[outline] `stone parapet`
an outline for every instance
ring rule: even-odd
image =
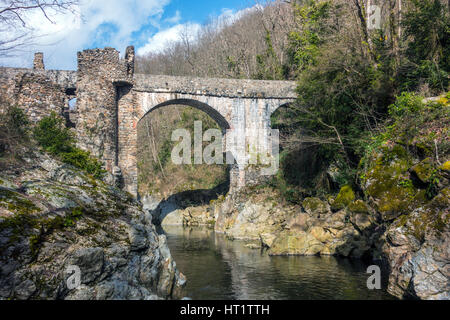
[[[297,84],[293,81],[277,81],[259,80],[237,79],[201,78],[173,76],[134,74],[135,85],[134,90],[144,92],[174,93],[211,96],[233,98],[248,98],[287,99],[293,99],[297,98],[296,88]]]
[[[61,70],[35,70],[23,68],[16,68],[0,67],[0,81],[8,79],[14,79],[18,74],[23,73],[27,73],[38,74],[47,77],[48,79],[66,89],[71,88],[76,88],[77,75],[77,71]]]

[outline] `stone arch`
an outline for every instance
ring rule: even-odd
[[[209,115],[212,119],[216,121],[223,131],[230,129],[231,127],[228,121],[214,108],[208,104],[198,100],[190,99],[172,99],[161,103],[151,108],[138,120],[140,121],[144,118],[150,113],[154,111],[163,107],[176,105],[189,106],[197,109],[204,112]]]
[[[279,104],[274,106],[270,112],[270,117],[278,111],[283,108],[286,108],[293,104],[293,101],[283,101]]]
[[[224,164],[226,165],[227,159],[234,159],[234,155],[226,150],[226,138],[227,130],[231,129],[231,126],[229,122],[218,110],[207,103],[198,100],[187,98],[172,98],[151,107],[144,112],[139,113],[138,120],[136,126],[143,120],[153,112],[162,108],[172,106],[191,107],[205,113],[213,119],[219,126],[222,131],[222,136]],[[237,179],[239,172],[238,166],[235,163],[227,165],[228,186],[230,189],[236,179]],[[136,184],[133,188],[137,191],[137,180],[135,178]],[[136,143],[137,141],[137,128],[136,130]],[[136,159],[135,163],[137,163],[137,153],[136,155]],[[136,169],[136,175],[138,174],[137,167]]]
[[[282,111],[283,108],[289,108],[289,106],[293,104],[294,101],[284,101],[278,105],[275,105],[270,111],[270,112],[268,120],[269,123],[268,124],[270,128],[275,129],[273,128],[274,122],[273,124],[272,118],[276,113]]]

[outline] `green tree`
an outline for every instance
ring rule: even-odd
[[[421,86],[428,85],[431,90],[430,94],[441,92],[447,90],[449,85],[450,55],[450,17],[448,3],[447,5],[438,0],[410,0],[410,9],[404,15],[402,23],[404,30],[404,40],[407,41],[406,50],[405,54],[407,59],[404,59],[399,76],[399,81],[403,90],[417,90]]]

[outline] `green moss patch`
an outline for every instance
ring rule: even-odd
[[[418,164],[414,166],[411,168],[411,172],[414,173],[417,178],[423,183],[428,183],[432,177],[435,171],[435,168],[433,160],[431,158],[427,158]]]
[[[1,207],[15,214],[31,214],[36,213],[41,211],[34,203],[19,193],[11,190],[0,187],[0,207]]]
[[[438,168],[443,171],[450,172],[450,161],[446,161],[443,165]]]
[[[333,202],[331,206],[334,211],[337,211],[343,209],[352,203],[355,199],[355,194],[351,186],[347,185],[343,187],[342,187],[338,195],[334,201]]]
[[[328,207],[327,203],[323,201],[318,198],[307,198],[302,202],[303,207],[308,214],[323,214],[328,212]]]
[[[349,210],[354,213],[367,214],[369,214],[369,208],[365,202],[361,200],[357,200],[349,204],[348,207]]]
[[[384,148],[382,153],[373,159],[365,177],[365,191],[367,195],[373,198],[378,211],[382,214],[384,221],[392,220],[403,214],[407,214],[411,212],[416,208],[421,206],[427,202],[426,192],[415,187],[413,183],[410,179],[409,169],[412,165],[412,158],[408,155],[403,147],[397,146],[391,149]]]

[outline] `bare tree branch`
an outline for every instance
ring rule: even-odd
[[[52,15],[57,14],[62,14],[75,13],[79,0],[0,0],[0,56],[9,56],[13,55],[13,51],[16,51],[23,47],[33,44],[33,40],[41,35],[33,34],[33,30],[26,18],[27,13],[38,11],[42,14],[43,18],[53,24]]]

